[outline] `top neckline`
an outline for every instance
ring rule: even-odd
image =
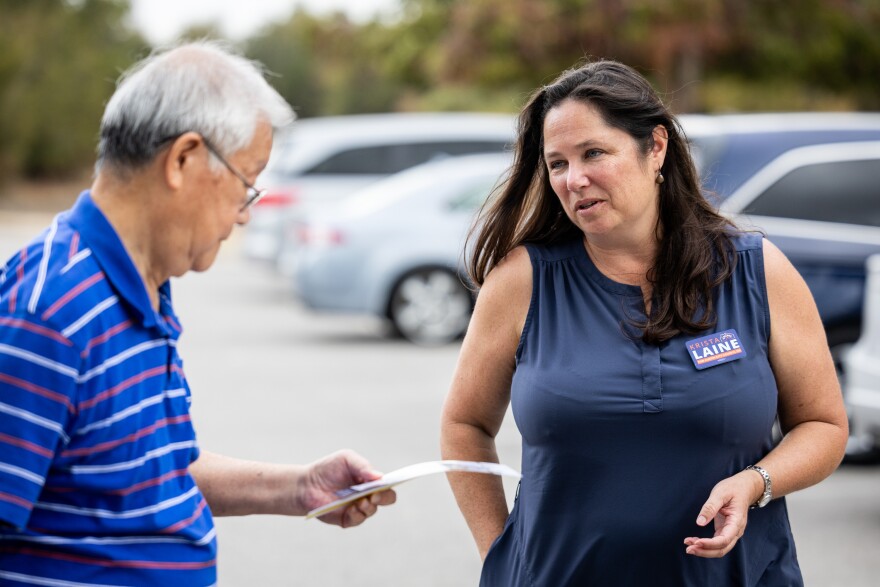
[[[641,286],[622,283],[614,280],[607,276],[598,268],[593,260],[590,256],[582,239],[577,239],[572,242],[574,256],[585,270],[590,278],[605,290],[618,295],[642,297],[642,291]]]

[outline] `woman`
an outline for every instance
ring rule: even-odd
[[[681,128],[643,77],[620,62],[600,61],[569,71],[535,93],[521,114],[515,162],[506,186],[483,214],[470,271],[481,290],[442,416],[443,458],[497,461],[494,439],[509,403],[523,440],[522,481],[510,516],[500,481],[488,476],[450,475],[451,485],[484,560],[482,586],[647,585],[802,585],[783,495],[813,485],[829,475],[842,459],[847,433],[846,415],[819,316],[805,283],[778,249],[758,235],[740,233],[704,200]],[[785,438],[774,448],[771,430],[777,415]]]

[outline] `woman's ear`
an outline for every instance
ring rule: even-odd
[[[182,188],[188,175],[194,170],[196,151],[202,146],[204,141],[198,133],[192,132],[186,132],[175,139],[165,155],[164,170],[165,181],[169,188],[176,191]]]
[[[668,132],[664,125],[658,125],[652,130],[653,138],[653,144],[650,154],[655,163],[656,168],[659,169],[664,164],[668,143]]]

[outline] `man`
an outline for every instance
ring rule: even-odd
[[[248,208],[261,194],[251,185],[270,157],[273,130],[292,121],[294,112],[264,79],[258,66],[211,43],[194,43],[149,57],[123,77],[102,119],[95,181],[70,210],[59,215],[47,230],[0,268],[0,585],[212,585],[216,583],[214,515],[265,513],[299,515],[335,499],[334,490],[379,477],[362,457],[345,450],[306,466],[268,464],[238,460],[198,450],[189,413],[190,393],[176,348],[181,328],[172,308],[169,277],[208,269],[235,225],[248,222]],[[345,527],[357,525],[396,498],[386,491],[325,515],[322,520]]]

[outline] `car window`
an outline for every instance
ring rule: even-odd
[[[839,161],[806,165],[793,170],[781,178],[756,198],[742,211],[746,214],[845,223],[880,227],[880,158],[851,161]]]
[[[304,175],[315,175],[326,174],[341,175],[364,174],[383,174],[390,173],[391,147],[384,146],[373,146],[348,149],[337,153],[331,156],[304,172]]]
[[[498,177],[484,177],[475,182],[471,182],[463,191],[457,194],[449,203],[449,209],[464,212],[475,210],[483,205],[498,181]]]
[[[396,173],[422,163],[451,156],[477,153],[500,152],[506,147],[505,141],[437,141],[435,142],[405,143],[386,145],[378,145],[354,148],[338,152],[305,172],[305,175],[330,174],[349,175],[356,174],[383,175]]]

